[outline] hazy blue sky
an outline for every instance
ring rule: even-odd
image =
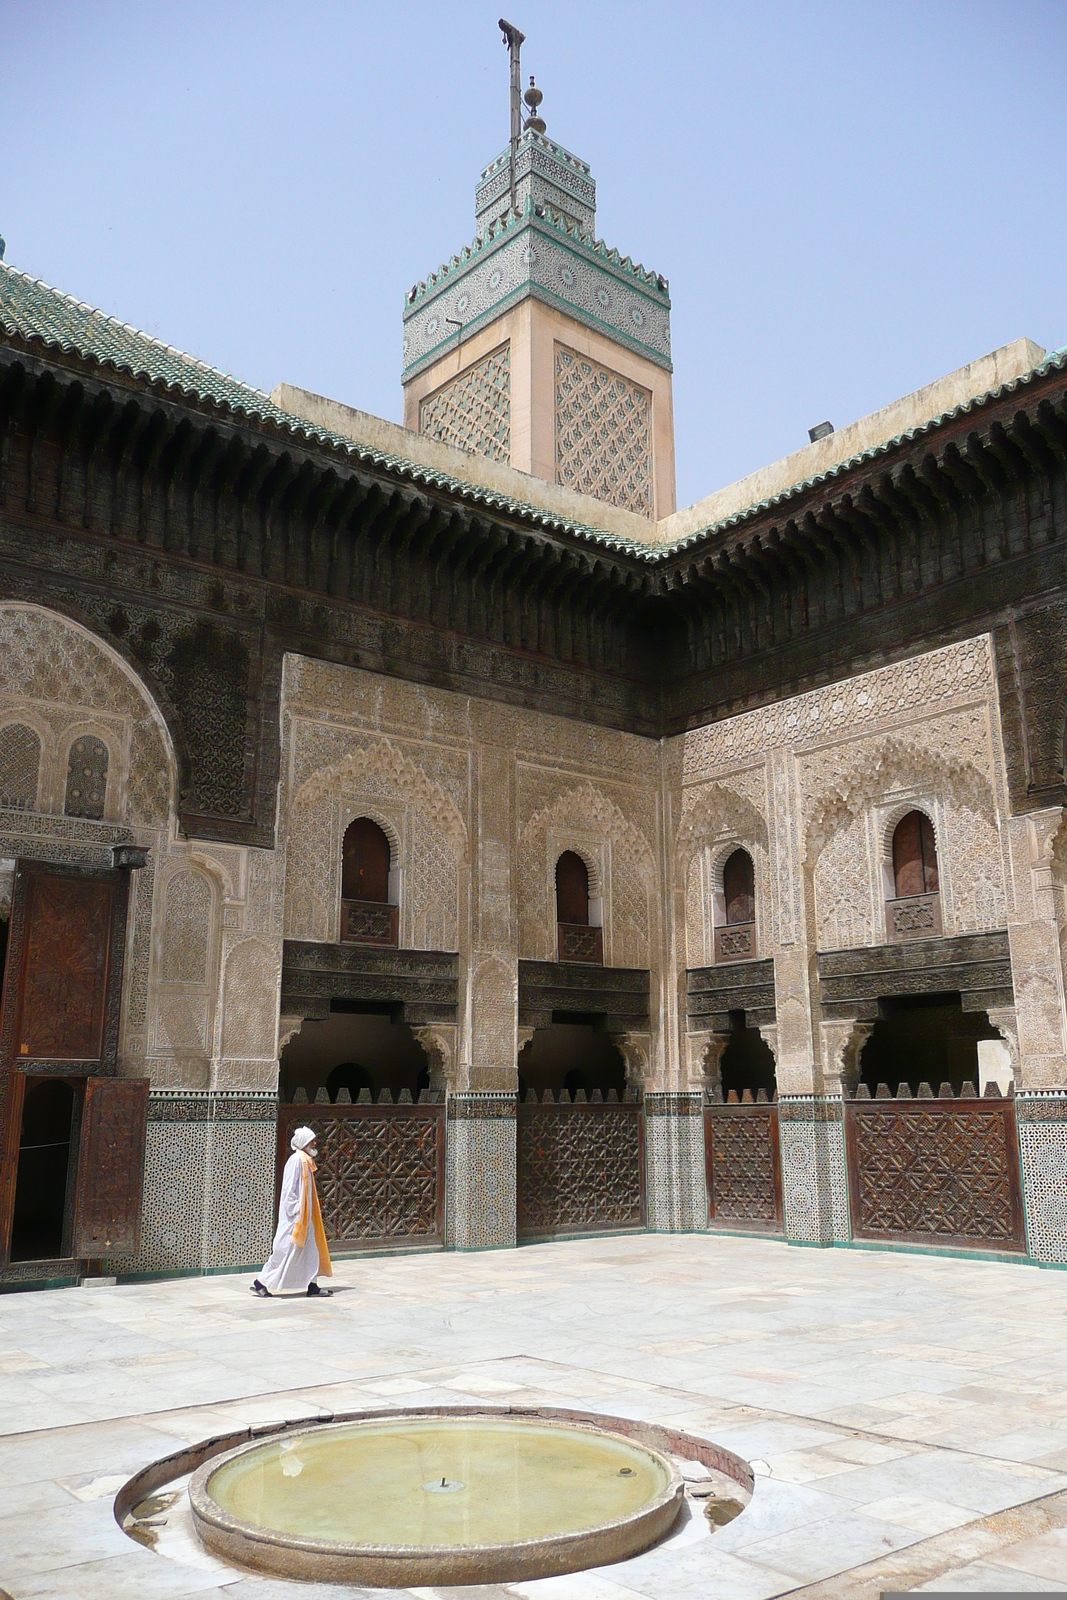
[[[598,230],[607,241],[671,280],[679,504],[684,504],[806,442],[806,427],[827,418],[840,425],[1023,333],[1050,349],[1067,343],[1067,4],[1062,0],[828,0],[824,3],[565,3],[561,0],[452,0],[452,4],[74,3],[0,0],[4,119],[0,220],[10,262],[266,390],[284,379],[399,421],[402,292],[472,237],[474,180],[507,139],[507,58],[495,23],[502,3],[526,34],[524,73],[536,72],[549,133],[591,163],[598,186]]]

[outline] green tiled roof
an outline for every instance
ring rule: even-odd
[[[840,478],[862,464],[913,441],[999,397],[1027,387],[1037,377],[1052,370],[1067,369],[1067,347],[1051,354],[1031,371],[895,437],[871,447],[821,473],[664,545],[649,546],[466,482],[403,457],[358,445],[345,437],[306,422],[275,405],[267,395],[91,307],[0,261],[0,328],[8,334],[41,341],[55,349],[85,357],[149,382],[166,384],[192,399],[211,399],[247,417],[271,421],[295,435],[336,446],[362,462],[400,474],[414,482],[456,494],[504,514],[518,516],[544,528],[571,534],[597,545],[639,557],[653,565],[782,504],[799,493]]]
[[[75,353],[152,382],[162,382],[199,398],[210,398],[250,414],[268,415],[274,410],[267,395],[59,291],[5,263],[0,263],[0,322],[7,332],[27,338],[38,338],[66,353]]]
[[[451,492],[501,513],[521,517],[544,528],[576,535],[586,541],[632,555],[657,558],[659,553],[644,545],[608,531],[574,521],[393,454],[357,444],[350,439],[307,422],[275,405],[268,395],[0,261],[0,329],[9,335],[38,340],[64,353],[78,355],[150,383],[161,383],[194,400],[212,400],[248,418],[267,420],[306,440],[326,443],[369,465],[381,467],[425,486]]]

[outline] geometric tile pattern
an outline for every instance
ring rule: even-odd
[[[423,435],[464,450],[510,464],[510,344],[505,344],[476,363],[421,402],[418,431]]]
[[[675,1232],[704,1231],[707,1227],[707,1205],[703,1125],[700,1094],[682,1093],[645,1095],[646,1178],[647,1186],[647,1225],[650,1231]]]
[[[782,1180],[784,1229],[787,1239],[824,1244],[847,1241],[850,1237],[841,1102],[812,1097],[791,1097],[779,1099],[779,1142]]]
[[[274,1228],[274,1168],[276,1137],[274,1121],[222,1121],[217,1119],[212,1122],[205,1241],[202,1265],[206,1268],[259,1266],[266,1260],[271,1250]]]
[[[269,1253],[274,1227],[274,1173],[277,1103],[275,1095],[227,1091],[176,1091],[153,1092],[149,1099],[140,1254],[136,1260],[108,1261],[107,1269],[124,1276],[151,1272],[190,1271],[259,1265]]]
[[[556,482],[647,518],[653,516],[651,393],[616,373],[560,345],[555,346]]]
[[[474,1114],[491,1098],[488,1094],[450,1096],[446,1126],[447,1200],[447,1244],[454,1249],[480,1249],[514,1245],[516,1208],[516,1125],[514,1096],[493,1096],[492,1100],[501,1102],[488,1117]],[[509,1109],[502,1104],[510,1099],[510,1115],[499,1114]]]
[[[1017,1095],[1015,1101],[1029,1254],[1034,1259],[1060,1263],[1067,1263],[1067,1095]]]

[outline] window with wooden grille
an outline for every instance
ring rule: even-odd
[[[589,885],[588,870],[585,861],[574,851],[564,851],[558,859],[555,872],[556,892],[558,960],[568,962],[603,964],[602,929],[590,925]]]
[[[83,735],[74,740],[69,750],[64,810],[66,815],[100,821],[104,815],[109,757],[107,746],[97,736]]]

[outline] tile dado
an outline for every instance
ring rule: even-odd
[[[461,1250],[514,1246],[516,1239],[517,1098],[512,1094],[490,1091],[449,1094],[446,1106],[446,1238],[448,1247]]]
[[[707,1228],[708,1206],[704,1165],[703,1098],[700,1092],[649,1092],[644,1096],[647,1205],[647,1226],[653,1232],[691,1232]]]
[[[779,1131],[784,1228],[787,1239],[807,1243],[831,1244],[848,1242],[850,1235],[842,1103],[831,1098],[788,1096],[778,1100]]]
[[[149,1100],[140,1256],[136,1260],[108,1261],[106,1269],[124,1277],[154,1272],[207,1270],[255,1265],[268,1255],[274,1228],[274,1186],[277,1098],[274,1094],[242,1091],[168,1091],[152,1093]]]
[[[1023,1092],[1015,1096],[1015,1111],[1018,1130],[1021,1172],[1029,1254],[1033,1259],[1054,1263],[1067,1263],[1067,1093]]]

